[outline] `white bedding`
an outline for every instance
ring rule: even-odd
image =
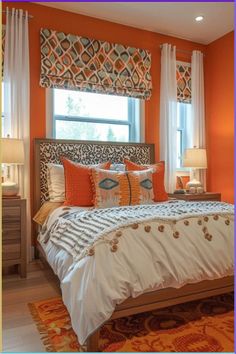
[[[107,251],[107,244],[100,244],[92,258],[87,256],[76,263],[71,267],[73,260],[72,256],[66,251],[52,243],[50,239],[47,243],[43,243],[43,235],[39,236],[39,241],[44,249],[49,263],[61,282],[63,300],[70,314],[73,328],[77,335],[80,344],[84,344],[88,336],[109,319],[117,305],[129,297],[135,297],[143,293],[163,288],[170,287],[178,288],[187,283],[193,283],[205,280],[216,279],[233,274],[234,256],[234,250],[233,221],[229,225],[225,225],[225,218],[219,218],[216,222],[211,215],[207,224],[208,232],[213,236],[211,242],[205,239],[201,227],[197,224],[198,218],[188,218],[189,222],[187,227],[183,221],[178,221],[178,230],[181,236],[177,239],[173,237],[173,231],[170,226],[166,225],[164,231],[156,235],[154,222],[150,221],[151,231],[147,233],[141,228],[136,229],[128,228],[123,230],[123,235],[119,240],[119,249],[115,252]],[[47,223],[48,229],[62,212],[62,208],[58,208],[51,215]],[[82,211],[86,208],[79,208],[73,207],[70,212]],[[233,205],[231,209],[231,220],[233,217]]]

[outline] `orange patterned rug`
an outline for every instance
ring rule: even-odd
[[[224,295],[218,296],[199,301],[192,302],[174,306],[164,309],[110,321],[103,326],[100,332],[100,351],[109,352],[234,352],[234,312],[233,293]],[[60,297],[37,302],[28,305],[41,335],[47,351],[60,352],[74,352],[81,351],[81,349],[71,325],[70,317]]]

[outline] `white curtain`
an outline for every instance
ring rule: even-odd
[[[30,245],[31,220],[30,215],[30,168],[29,164],[30,142],[29,104],[29,52],[28,29],[28,13],[22,10],[10,9],[6,8],[6,30],[5,41],[3,78],[4,84],[4,119],[5,121],[3,134],[6,138],[8,134],[12,138],[19,138],[24,140],[25,161],[23,167],[12,168],[13,179],[19,183],[21,197],[27,198],[27,233],[29,244]]]
[[[176,182],[176,158],[177,136],[176,132],[177,130],[177,92],[176,69],[176,48],[171,46],[170,44],[163,44],[161,52],[161,81],[160,104],[160,159],[165,161],[165,185],[167,192],[171,193],[175,190]]]
[[[193,51],[191,61],[191,69],[192,73],[191,82],[192,109],[193,129],[193,146],[196,146],[198,148],[205,148],[206,141],[205,140],[205,115],[204,92],[204,77],[203,58],[203,54],[199,51]],[[197,176],[203,185],[206,190],[206,174],[205,170],[197,170]]]

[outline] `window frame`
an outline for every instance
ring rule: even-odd
[[[56,139],[56,120],[68,121],[79,122],[83,122],[107,124],[122,125],[129,126],[129,142],[138,142],[142,143],[145,139],[145,109],[144,100],[131,98],[128,97],[128,120],[122,120],[92,117],[76,116],[58,115],[54,114],[54,100],[55,92],[53,88],[47,88],[46,91],[46,129],[46,137]]]
[[[189,142],[188,133],[187,114],[186,109],[183,105],[180,109],[180,111],[182,107],[183,115],[179,114],[179,124],[177,124],[176,134],[178,132],[180,132],[181,136],[181,145],[180,149],[181,153],[181,156],[183,156],[184,151],[188,146],[188,140]],[[176,171],[189,171],[189,168],[188,168],[181,166],[180,167],[176,167]],[[191,106],[191,103],[179,102],[177,102],[177,105],[182,103],[182,104]]]
[[[182,156],[184,151],[187,147],[187,139],[188,141],[187,132],[187,125],[186,123],[187,117],[185,109],[184,110],[182,105],[182,108],[180,105],[180,110],[181,110],[183,114],[181,116],[181,113],[179,118],[181,124],[177,125],[177,132],[180,132],[181,136],[181,147],[180,152],[181,150],[181,156]],[[180,104],[191,105],[191,103],[177,102]]]

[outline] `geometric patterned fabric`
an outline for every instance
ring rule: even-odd
[[[95,192],[94,203],[95,207],[99,208],[114,207],[116,206],[133,205],[152,203],[154,197],[153,192],[152,178],[153,170],[149,169],[141,171],[131,171],[127,172],[106,170],[98,169],[92,169],[93,184],[94,192]]]
[[[145,99],[149,99],[152,91],[152,84],[150,71],[151,67],[151,53],[146,50],[108,42],[74,35],[47,29],[41,29],[40,35],[41,51],[41,66],[40,83],[41,87],[64,88],[91,92],[111,94],[126,96]]]
[[[6,31],[5,26],[2,26],[2,79],[3,81],[3,77],[4,63],[4,55],[5,43]]]
[[[39,164],[40,170],[40,195],[41,205],[46,201],[50,199],[49,195],[47,179],[48,169],[48,163],[61,164],[61,156],[65,157],[74,162],[84,164],[88,164],[92,165],[101,163],[105,161],[111,161],[114,163],[123,163],[123,159],[128,159],[142,165],[153,163],[152,150],[153,152],[153,145],[143,144],[131,144],[113,143],[105,144],[93,142],[89,143],[84,143],[80,141],[76,142],[67,142],[57,141],[57,140],[48,142],[42,140],[39,145],[39,150],[40,160]]]
[[[64,33],[43,29],[40,34],[41,48],[41,66],[40,85],[44,87],[54,87],[75,89],[85,91],[121,95],[139,98],[149,99],[152,91],[152,87],[150,71],[151,63],[151,55],[148,51],[95,40],[90,40],[78,36],[66,35]],[[177,98],[178,102],[191,103],[191,66],[187,63],[177,62],[176,68],[177,90]],[[85,39],[91,42],[92,47],[95,46],[96,57],[91,57],[91,50],[91,46],[81,54],[77,53],[73,48],[81,48],[72,39],[78,37],[83,44]],[[112,54],[110,49],[111,58],[101,65],[99,61],[103,62],[103,56],[98,51],[97,43],[101,43],[110,47],[116,47]],[[2,78],[3,76],[5,39],[6,31],[4,25],[2,28]],[[125,48],[127,53],[133,53],[126,66],[125,59],[129,57],[124,52],[120,54],[121,48]],[[123,65],[128,68],[127,70],[121,69],[122,57],[124,62]],[[64,41],[66,37],[71,41],[71,48],[69,49],[69,42]],[[103,70],[100,69],[94,72],[92,69],[98,68],[99,63]],[[76,59],[77,55],[81,60]],[[120,70],[116,70],[118,65]],[[81,74],[76,74],[77,70]],[[86,56],[87,51],[90,55]],[[101,46],[99,51],[102,52]],[[65,54],[62,55],[64,49]],[[115,68],[112,70],[113,64]]]
[[[177,98],[178,102],[189,103],[191,103],[191,67],[187,62],[185,66],[183,62],[179,63],[177,61],[176,69],[177,89]]]
[[[119,184],[118,182],[110,178],[104,178],[99,184],[99,188],[107,190],[110,190],[118,186]],[[150,179],[146,179],[139,182],[140,186],[141,186],[146,189],[152,189],[152,181]],[[128,176],[128,173],[124,174],[127,176]]]

